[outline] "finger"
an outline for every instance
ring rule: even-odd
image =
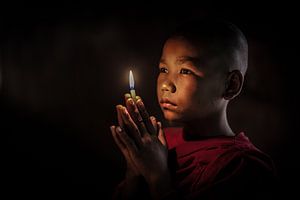
[[[141,99],[141,97],[140,96],[136,96],[136,100]]]
[[[135,123],[138,127],[140,131],[140,132],[143,136],[147,131],[147,129],[142,117],[133,99],[131,98],[127,98],[126,102],[126,106],[129,113],[131,117]]]
[[[134,142],[124,131],[120,129],[116,129],[116,132],[118,136],[122,142],[126,147],[126,150],[127,148],[129,154],[131,154],[136,155],[138,151],[138,149]]]
[[[140,114],[135,102],[137,98],[141,98],[138,96],[137,95],[135,100],[132,98],[130,93],[125,93],[124,97],[125,101],[125,104],[127,108],[129,113],[133,119],[134,123],[135,122],[139,129],[141,134],[144,135],[147,131],[147,129],[145,123],[144,124],[143,119]]]
[[[130,153],[126,146],[122,141],[122,140],[117,132],[121,132],[122,131],[120,127],[111,126],[110,128],[115,142],[121,151],[126,161],[127,165],[127,167],[132,169],[136,174],[137,172],[137,171],[133,161],[130,155]]]
[[[133,120],[139,127],[139,128],[143,130],[140,132],[144,133],[146,129],[144,123],[141,123],[143,120],[140,114],[135,102],[137,100],[133,100],[133,99],[129,93],[125,93],[124,97],[125,101],[125,104],[129,113],[133,119]],[[141,98],[138,96],[136,96],[137,99],[137,97]]]
[[[153,126],[148,113],[141,98],[139,97],[138,96],[136,103],[136,104],[141,115],[143,120],[150,135],[156,135],[156,132],[154,126]]]
[[[121,116],[121,111],[122,113],[121,108],[122,110],[122,105],[117,105],[116,107],[117,113],[117,117],[119,126],[123,129],[125,129],[125,126]]]
[[[131,133],[128,129],[128,127],[126,127],[121,115],[123,107],[122,105],[118,105],[116,106],[117,112],[117,117],[119,125],[126,133],[131,134]]]
[[[125,143],[124,145],[118,136],[116,132],[116,128],[115,126],[111,126],[110,129],[114,140],[117,145],[123,154],[126,153],[124,154],[128,154],[126,150],[126,148]]]
[[[127,163],[127,166],[132,169],[136,171],[135,172],[137,171],[133,161],[127,148],[126,149],[126,145],[122,142],[122,140],[117,132],[121,132],[123,130],[119,127],[111,126],[110,129],[113,136],[115,142],[121,151],[123,155],[124,156]]]
[[[128,111],[135,123],[137,124],[142,121],[142,118],[136,105],[134,102],[134,101],[130,96],[129,98],[125,97],[126,99],[125,104]],[[126,97],[126,94],[125,95]]]
[[[167,147],[167,143],[166,138],[164,132],[162,128],[162,126],[161,122],[157,122],[158,128],[158,138],[162,144],[166,147]]]
[[[125,103],[129,97],[130,98],[131,98],[131,94],[129,93],[125,93],[124,97]]]
[[[155,134],[158,135],[158,127],[156,118],[154,116],[150,116],[150,118],[153,128],[154,126]]]
[[[137,144],[139,148],[142,144],[141,135],[139,130],[137,126],[132,119],[126,108],[127,107],[122,106],[122,110],[121,115],[123,121],[134,140]]]

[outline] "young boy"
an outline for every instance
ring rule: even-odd
[[[157,97],[164,116],[168,121],[183,124],[180,128],[168,128],[163,130],[161,123],[157,121],[155,117],[149,116],[140,97],[134,101],[129,94],[125,94],[125,102],[126,106],[118,105],[117,109],[119,126],[111,126],[111,132],[116,143],[125,157],[127,164],[126,178],[118,187],[115,194],[115,198],[126,199],[143,199],[147,198],[156,199],[238,199],[268,198],[274,179],[274,169],[271,159],[253,145],[243,132],[239,133],[234,132],[229,126],[226,115],[226,109],[229,101],[235,98],[241,91],[247,67],[248,51],[247,42],[241,31],[231,23],[214,20],[200,20],[187,23],[175,31],[167,40],[164,45],[159,65],[159,74],[157,80]]]

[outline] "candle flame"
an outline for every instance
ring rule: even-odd
[[[130,69],[129,78],[129,83],[130,89],[134,89],[134,79],[132,71]]]

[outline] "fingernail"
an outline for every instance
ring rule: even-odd
[[[115,127],[113,124],[111,127],[110,125],[110,129],[112,132]]]
[[[162,126],[161,122],[157,122],[157,123],[160,129]]]
[[[130,105],[134,105],[134,102],[132,98],[129,98],[128,101]]]
[[[118,105],[117,104],[116,109],[118,109],[122,108],[122,105]]]
[[[116,129],[117,132],[120,133],[122,132],[122,129],[118,126]]]
[[[124,97],[125,95],[125,98],[130,98],[132,96],[128,93],[125,93]]]
[[[144,105],[141,99],[138,99],[136,102],[138,105],[143,106]]]

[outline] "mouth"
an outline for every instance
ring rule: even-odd
[[[177,107],[178,106],[167,98],[163,98],[160,100],[160,104],[163,109],[170,110],[175,110]]]

